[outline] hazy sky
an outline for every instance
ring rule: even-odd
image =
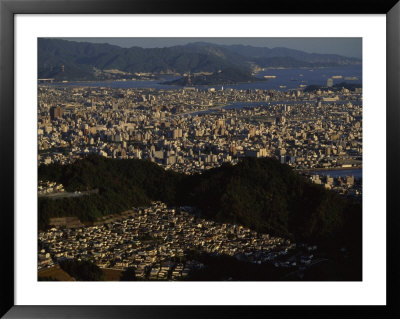
[[[161,47],[165,47],[177,45],[183,45],[192,42],[207,42],[221,44],[239,44],[273,48],[274,47],[286,47],[312,53],[326,53],[343,55],[349,57],[353,57],[362,58],[362,38],[63,38],[69,40],[78,41],[100,43],[107,43],[124,47],[128,47],[137,46],[146,48]]]

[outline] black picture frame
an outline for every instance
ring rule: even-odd
[[[197,2],[174,0],[170,1],[156,0],[51,0],[0,0],[0,64],[0,178],[3,187],[1,195],[1,250],[1,305],[0,314],[7,318],[160,318],[168,317],[193,318],[217,317],[221,318],[261,316],[271,316],[305,318],[315,317],[334,318],[353,318],[357,316],[376,318],[400,318],[399,301],[399,264],[396,243],[400,243],[399,232],[399,203],[397,199],[398,191],[396,185],[399,179],[399,173],[396,165],[399,161],[400,111],[400,67],[399,63],[400,51],[400,5],[397,1],[351,0],[322,1],[318,0],[296,1],[266,1],[258,3],[251,0],[238,4],[205,0]],[[239,306],[235,307],[217,306],[16,306],[14,302],[14,184],[14,140],[14,15],[19,14],[121,14],[120,13],[151,14],[225,14],[229,13],[262,14],[385,14],[387,19],[387,121],[387,152],[386,156],[387,180],[387,306]]]

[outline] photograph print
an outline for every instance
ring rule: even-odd
[[[37,267],[38,281],[362,281],[362,38],[38,38],[37,110],[38,208],[38,248]]]

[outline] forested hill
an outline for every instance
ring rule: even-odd
[[[65,166],[55,164],[39,166],[39,180],[55,181],[64,185],[67,191],[85,190],[99,188],[99,193],[81,197],[56,200],[39,198],[39,228],[47,228],[49,218],[61,216],[77,216],[82,221],[92,221],[104,215],[120,212],[131,208],[150,204],[150,200],[160,200],[174,206],[190,205],[198,207],[202,212],[204,217],[223,222],[230,222],[245,225],[255,230],[283,236],[297,240],[320,243],[342,244],[348,242],[359,243],[361,239],[361,206],[332,191],[325,190],[322,186],[310,183],[301,176],[296,174],[290,167],[272,159],[243,158],[236,166],[227,165],[190,176],[165,170],[153,163],[143,160],[117,160],[91,155],[86,158]]]
[[[182,74],[188,72],[214,72],[228,68],[233,68],[240,72],[250,72],[250,65],[240,60],[238,56],[223,49],[204,47],[177,46],[162,48],[143,48],[139,47],[123,48],[114,45],[68,41],[64,40],[40,38],[38,42],[38,78],[54,78],[58,80],[95,80],[105,76],[103,71],[110,70],[117,70],[126,73],[125,79],[134,77],[134,73],[177,73]]]

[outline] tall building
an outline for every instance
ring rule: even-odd
[[[333,85],[333,79],[332,78],[328,78],[327,81],[327,87],[332,87]]]
[[[172,138],[174,139],[181,138],[183,135],[183,130],[179,128],[172,130]]]
[[[61,107],[59,106],[55,106],[57,107],[51,107],[50,110],[50,114],[51,120],[53,120],[57,118],[61,118],[63,114],[63,111]]]
[[[280,124],[285,124],[286,122],[286,118],[283,116],[279,116],[281,117],[276,117],[275,122],[277,125]]]

